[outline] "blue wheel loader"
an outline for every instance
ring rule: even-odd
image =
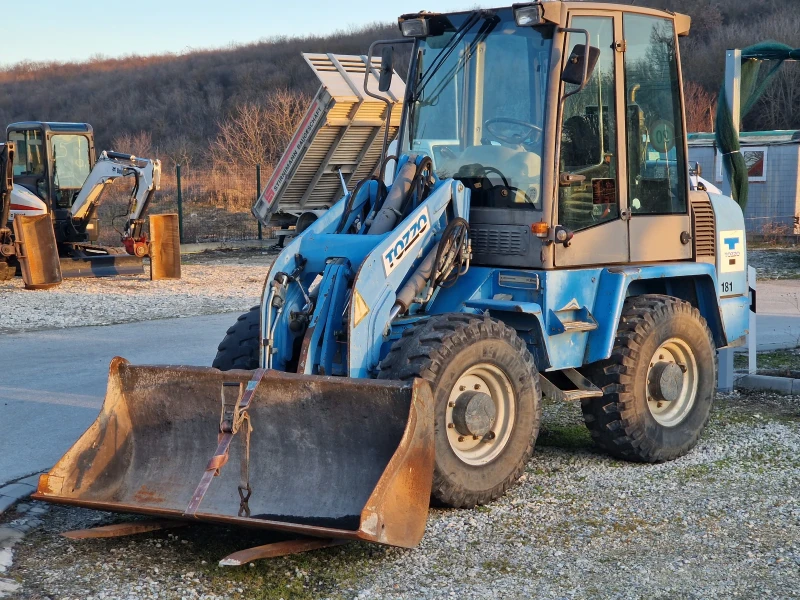
[[[743,344],[749,311],[743,213],[733,199],[691,188],[678,40],[689,33],[689,17],[635,6],[555,0],[447,14],[423,12],[399,17],[400,38],[373,44],[363,69],[364,89],[352,89],[353,107],[368,98],[385,98],[385,112],[398,103],[403,109],[392,152],[385,127],[372,173],[355,182],[340,150],[317,153],[329,161],[317,171],[304,169],[302,157],[313,137],[312,117],[334,126],[346,110],[307,117],[264,202],[274,202],[289,179],[344,183],[341,200],[317,213],[273,262],[260,305],[238,319],[220,345],[213,368],[135,366],[114,359],[105,404],[96,422],[40,482],[36,498],[52,502],[180,520],[198,520],[277,530],[327,541],[351,538],[412,548],[423,536],[429,503],[465,509],[494,501],[514,485],[534,456],[544,397],[579,404],[596,446],[618,459],[650,463],[676,459],[695,447],[709,418],[716,387],[718,349]],[[390,101],[394,61],[409,60],[403,103]],[[304,536],[300,549],[318,547]]]

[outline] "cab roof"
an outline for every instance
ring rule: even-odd
[[[9,124],[7,128],[7,132],[30,129],[40,129],[49,133],[93,133],[93,127],[87,123],[55,122],[25,121]]]
[[[558,0],[538,0],[538,2],[531,2],[531,4],[538,3],[543,6],[546,20],[562,27],[567,27],[567,13],[574,10],[593,11],[611,11],[650,15],[674,20],[677,36],[685,36],[689,34],[691,23],[691,17],[681,13],[627,4],[603,2]],[[431,14],[470,14],[473,10],[466,10],[447,13],[428,13]],[[486,10],[513,9],[509,6],[491,8]],[[407,17],[411,15],[403,15]]]

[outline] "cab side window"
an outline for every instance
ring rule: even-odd
[[[677,42],[672,21],[652,16],[625,14],[624,19],[624,34],[627,45],[625,56],[625,85],[627,97],[627,134],[629,186],[629,195],[632,214],[685,214],[687,210],[686,158],[684,152],[685,137],[683,127],[676,47]]]
[[[44,174],[44,164],[43,137],[41,131],[33,130],[26,130],[22,131],[12,131],[9,135],[9,140],[16,144],[16,149],[13,170],[15,176],[36,176]]]
[[[590,45],[600,50],[599,58],[593,73],[584,90],[567,98],[564,104],[561,135],[560,172],[584,176],[584,180],[559,189],[559,223],[568,229],[578,231],[619,218],[619,202],[617,171],[615,84],[613,19],[609,17],[574,17],[569,27],[588,30]],[[585,35],[569,34],[565,52],[569,52],[577,44],[586,44]],[[576,87],[568,83],[564,92],[569,92]]]

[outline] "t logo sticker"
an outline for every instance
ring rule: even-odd
[[[721,274],[738,272],[744,272],[745,268],[744,243],[744,230],[729,230],[719,232],[719,271]]]
[[[732,251],[736,249],[736,245],[739,243],[740,239],[739,237],[731,237],[727,238],[724,238],[723,243],[728,246],[728,249]]]

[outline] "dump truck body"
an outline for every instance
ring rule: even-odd
[[[370,176],[379,166],[384,136],[394,139],[400,122],[404,85],[398,76],[394,79],[391,89],[381,94],[381,100],[365,93],[363,86],[365,76],[376,86],[380,62],[375,60],[369,66],[367,56],[304,53],[303,57],[321,84],[290,143],[252,209],[254,216],[266,227],[280,228],[282,234],[295,235],[297,227],[312,221],[341,198],[342,194],[353,190],[358,181]]]

